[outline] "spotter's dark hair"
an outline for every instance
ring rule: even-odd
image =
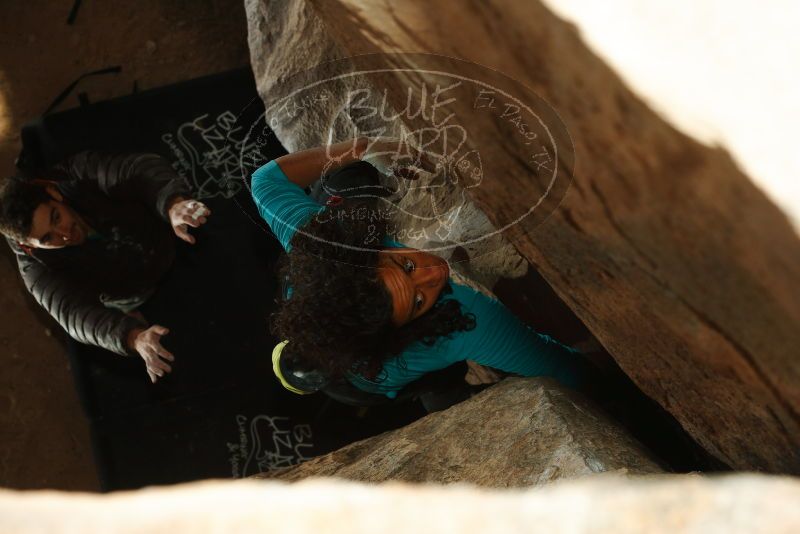
[[[34,182],[22,176],[15,176],[5,179],[0,186],[0,233],[16,240],[23,240],[27,238],[31,231],[33,216],[34,212],[39,205],[51,199],[44,184]]]

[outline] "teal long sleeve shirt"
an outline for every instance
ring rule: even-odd
[[[586,378],[587,363],[580,353],[525,325],[500,302],[450,279],[451,293],[442,297],[456,300],[461,304],[462,312],[475,314],[476,326],[473,330],[454,333],[440,338],[431,346],[418,342],[411,344],[401,355],[387,359],[378,378],[373,381],[354,373],[348,376],[351,383],[361,390],[394,398],[403,387],[429,372],[444,368],[458,361],[471,360],[496,369],[525,376],[551,376],[569,387],[580,387]],[[260,214],[268,224],[285,250],[289,251],[291,238],[315,215],[326,209],[307,196],[301,188],[289,180],[276,162],[272,161],[255,171],[252,177],[252,194]],[[403,246],[394,242],[387,242],[387,246]]]

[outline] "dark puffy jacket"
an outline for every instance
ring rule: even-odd
[[[57,185],[67,204],[77,211],[98,234],[83,244],[59,249],[34,249],[27,255],[16,242],[8,241],[16,254],[20,272],[27,288],[37,301],[72,337],[80,342],[99,346],[122,355],[132,354],[126,346],[127,334],[134,328],[146,325],[117,309],[107,307],[102,303],[148,294],[170,268],[175,256],[175,237],[168,220],[168,202],[178,196],[189,197],[189,189],[166,160],[155,154],[108,155],[95,152],[84,152],[70,158],[56,168],[54,172],[60,178]]]

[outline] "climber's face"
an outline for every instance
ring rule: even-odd
[[[402,326],[424,314],[432,308],[449,278],[449,266],[445,260],[435,255],[409,248],[387,248],[379,252],[378,270],[379,276],[392,296],[393,306],[393,325]]]

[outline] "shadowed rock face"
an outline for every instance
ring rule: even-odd
[[[278,471],[265,477],[287,480],[324,476],[335,476],[359,481],[378,482],[397,480],[412,482],[466,482],[489,487],[519,487],[539,485],[555,480],[611,471],[633,474],[650,474],[664,472],[641,445],[578,394],[562,388],[547,378],[511,378],[493,386],[471,399],[442,412],[436,412],[406,427],[368,439],[286,470]]]
[[[708,451],[734,468],[800,473],[800,242],[786,219],[735,165],[726,152],[704,146],[676,131],[639,100],[582,42],[574,27],[560,20],[536,1],[495,0],[471,4],[412,0],[400,3],[363,0],[276,1],[247,0],[252,62],[264,102],[271,104],[270,89],[288,73],[327,59],[381,51],[415,50],[463,58],[492,67],[527,85],[552,105],[565,122],[575,147],[576,163],[560,162],[573,181],[562,202],[546,221],[532,229],[518,224],[503,235],[540,273],[642,390],[666,409]],[[507,124],[486,113],[479,117],[456,101],[447,110],[470,118],[470,142],[495,164],[479,188],[469,189],[468,196],[494,227],[501,227],[541,192],[522,146],[509,140]],[[319,143],[321,123],[314,119],[279,126],[275,132],[290,150]],[[389,92],[402,81],[388,76],[369,80]],[[504,268],[502,254],[487,270]],[[421,126],[413,119],[403,119],[410,129]]]

